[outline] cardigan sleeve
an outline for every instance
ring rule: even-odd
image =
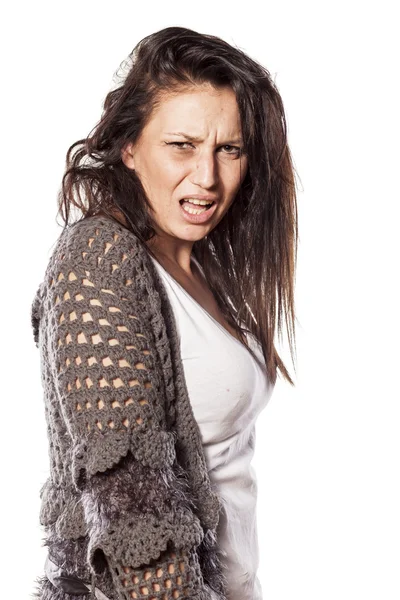
[[[65,250],[48,273],[49,283],[44,309],[47,313],[46,325],[43,330],[58,406],[71,440],[70,471],[72,484],[81,495],[89,539],[87,559],[92,573],[101,573],[109,566],[118,599],[147,598],[200,598],[203,580],[196,549],[204,537],[203,528],[187,496],[184,472],[176,463],[174,432],[167,430],[161,394],[160,371],[157,367],[151,328],[142,318],[139,299],[135,304],[131,278],[127,279],[120,268],[127,255],[110,236],[110,244],[92,245],[88,240],[74,248]]]

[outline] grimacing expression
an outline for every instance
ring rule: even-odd
[[[216,89],[207,83],[173,95],[165,96],[154,111],[136,143],[127,143],[120,154],[124,164],[135,171],[143,186],[154,212],[153,217],[160,232],[182,240],[195,241],[203,238],[218,224],[233,202],[247,171],[248,164],[247,157],[243,152],[240,117],[235,94],[230,87]],[[180,201],[192,194],[208,194],[216,198],[216,205],[210,210],[211,216],[203,223],[189,223],[184,217]]]

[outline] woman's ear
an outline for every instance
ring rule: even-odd
[[[132,142],[130,142],[124,146],[121,151],[121,159],[127,168],[134,170],[135,168],[133,154],[133,146],[134,146]]]

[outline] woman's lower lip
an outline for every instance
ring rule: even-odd
[[[180,203],[180,209],[182,214],[184,218],[187,222],[196,224],[200,224],[209,220],[214,213],[218,203],[214,203],[209,209],[205,211],[200,214],[192,214],[186,211]]]

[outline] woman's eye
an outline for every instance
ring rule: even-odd
[[[234,150],[233,152],[228,152],[228,154],[240,154],[241,152],[241,148],[235,146],[225,145],[224,144],[223,148],[230,148]]]
[[[230,151],[226,152],[227,154],[240,156],[243,150],[239,147],[234,146],[230,145],[227,144],[220,147],[223,149],[230,149]],[[193,145],[188,142],[166,142],[167,145],[171,145],[184,150],[183,146],[186,144]]]
[[[171,145],[181,148],[183,144],[184,145],[189,143],[187,142],[166,142],[167,145]]]

